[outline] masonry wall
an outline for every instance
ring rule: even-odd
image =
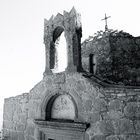
[[[112,76],[112,80],[116,81],[116,83],[123,83],[124,85],[128,85],[139,86],[140,84],[140,47],[140,37],[134,37],[131,35],[127,33],[122,32],[118,32],[120,33],[112,34],[110,35],[110,39],[111,55],[113,61],[112,62],[112,70],[113,74]]]
[[[120,32],[114,31],[108,30],[110,31],[102,32],[103,31],[98,32],[95,36],[90,38],[86,40],[82,43],[82,60],[83,66],[86,71],[89,71],[89,54],[93,53],[96,57],[97,62],[93,65],[97,67],[95,75],[104,80],[105,81],[112,83],[124,85],[139,86],[140,84],[140,37],[134,37],[128,33],[121,31]]]
[[[90,135],[96,135],[94,136],[93,136],[92,140],[139,140],[140,138],[140,111],[139,113],[140,108],[139,104],[140,94],[140,90],[138,89],[131,89],[125,88],[121,87],[123,88],[107,88],[102,90],[104,90],[104,94],[103,97],[99,98],[102,99],[104,102],[104,104],[102,103],[97,104],[99,105],[101,109],[97,111],[98,113],[96,114],[98,114],[95,118],[99,115],[100,117],[100,119],[94,123],[89,131],[90,133]]]
[[[90,67],[89,66],[89,56],[90,54],[94,54],[95,59],[96,59],[94,63],[95,64],[94,67],[96,67],[96,72],[94,74],[101,78],[105,78],[107,77],[111,67],[110,68],[111,64],[112,60],[111,61],[110,52],[110,47],[109,36],[110,32],[99,32],[98,35],[90,39],[85,40],[82,44],[82,64],[85,71],[89,72]]]
[[[25,135],[25,131],[27,127],[28,113],[29,94],[27,93],[23,94],[18,96],[5,99],[4,104],[3,127],[3,134],[6,139],[20,140],[24,140]]]
[[[90,124],[86,131],[86,139],[93,140],[139,140],[140,138],[140,89],[136,89],[132,87],[111,87],[113,88],[107,87],[103,87],[96,83],[90,78],[85,78],[81,72],[81,74],[77,73],[60,73],[62,74],[48,75],[29,92],[29,93],[6,99],[4,105],[4,121],[3,125],[4,135],[10,140],[38,140],[38,134],[36,129],[36,125],[34,123],[34,119],[41,118],[43,119],[42,112],[42,103],[44,104],[46,97],[52,96],[58,93],[67,93],[73,97],[76,103],[78,110],[78,120],[82,122],[86,122]]]

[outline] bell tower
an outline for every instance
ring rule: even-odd
[[[64,32],[65,42],[66,40],[67,59],[67,66],[65,69],[65,71],[72,72],[78,72],[82,71],[81,54],[81,44],[82,30],[80,18],[80,14],[77,13],[74,7],[70,12],[63,11],[63,15],[59,13],[54,17],[53,15],[49,20],[44,19],[44,41],[46,53],[46,65],[44,75],[48,75],[53,73],[52,69],[54,69],[57,62],[57,58],[56,45],[62,33]]]

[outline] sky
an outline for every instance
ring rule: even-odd
[[[43,43],[43,38],[44,18],[49,19],[53,13],[55,16],[58,12],[63,14],[63,10],[70,11],[74,5],[75,9],[81,14],[81,16],[83,35],[82,40],[86,39],[90,35],[91,37],[95,33],[100,30],[104,30],[105,26],[105,22],[100,20],[104,18],[105,12],[108,16],[112,16],[108,20],[108,28],[116,30],[122,30],[131,34],[134,36],[140,36],[140,18],[139,16],[140,10],[139,6],[140,4],[139,0],[68,0],[6,0],[0,0],[0,86],[0,92],[1,90],[0,99],[0,128],[2,124],[2,118],[3,102],[4,98],[15,96],[20,94],[29,92],[43,77],[43,73],[45,69],[45,47]]]

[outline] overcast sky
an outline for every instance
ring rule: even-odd
[[[2,116],[3,100],[5,97],[9,97],[21,94],[22,93],[29,92],[30,89],[42,79],[45,66],[45,48],[43,42],[43,30],[44,18],[49,19],[52,14],[56,16],[57,12],[63,13],[63,10],[70,11],[73,6],[81,15],[82,24],[83,30],[83,36],[82,40],[86,39],[90,35],[94,35],[94,33],[100,30],[104,30],[105,25],[104,21],[101,21],[104,17],[105,12],[108,16],[112,16],[108,20],[108,28],[116,30],[122,30],[131,34],[135,36],[140,36],[140,4],[139,0],[68,0],[7,0],[0,0],[0,86],[0,92],[1,90],[0,99],[0,126],[2,121]]]

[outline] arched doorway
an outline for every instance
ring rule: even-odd
[[[87,126],[87,124],[86,123],[78,122],[75,121],[77,117],[77,109],[76,104],[73,98],[68,94],[62,94],[56,93],[58,94],[53,95],[48,101],[46,108],[46,116],[45,120],[35,120],[35,122],[40,131],[40,140],[85,140],[85,133]]]

